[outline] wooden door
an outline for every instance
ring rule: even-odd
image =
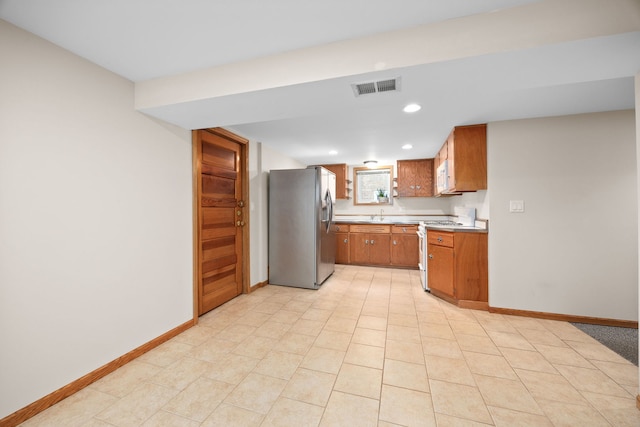
[[[201,315],[243,293],[243,247],[246,219],[243,178],[246,141],[221,129],[194,131],[195,164],[197,177],[198,236],[197,241],[197,313]]]

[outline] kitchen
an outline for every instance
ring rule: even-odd
[[[16,86],[7,89],[13,104],[2,111],[17,126],[3,127],[3,141],[21,141],[8,147],[15,164],[2,164],[2,193],[14,206],[1,223],[12,223],[14,231],[3,228],[3,263],[2,283],[16,283],[11,289],[3,288],[3,302],[12,301],[12,307],[3,306],[3,325],[12,325],[12,331],[2,330],[9,346],[21,350],[13,355],[3,354],[3,366],[14,367],[4,384],[18,385],[24,377],[32,379],[33,389],[11,395],[4,416],[186,321],[192,315],[191,258],[191,136],[187,130],[130,112],[134,84],[4,23],[1,29],[19,50],[33,53],[27,62],[21,53],[4,46],[18,65],[6,69]],[[490,220],[489,262],[491,306],[637,321],[637,249],[636,118],[632,109],[564,116],[560,110],[547,117],[488,122],[488,190],[452,197],[396,201],[384,213],[452,213],[456,206],[476,207],[478,217]],[[266,180],[270,169],[307,166],[262,142],[251,140],[250,144],[251,208],[251,283],[267,281],[266,236]],[[109,125],[97,132],[96,127],[113,114],[128,125],[118,130]],[[509,213],[510,200],[524,200],[524,214]],[[52,282],[77,295],[73,302],[55,292]],[[36,59],[43,51],[61,63],[58,68]],[[24,69],[44,82],[35,94]],[[42,205],[52,206],[46,224],[36,215]],[[116,251],[138,261],[137,265],[113,260]],[[342,213],[378,214],[346,204]],[[140,323],[140,306],[146,306],[144,324],[135,329],[130,325]],[[74,265],[72,278],[61,273],[61,267]],[[93,154],[73,142],[80,139],[91,146]],[[68,348],[75,348],[83,357],[69,358]],[[112,262],[108,269],[89,255]],[[71,243],[95,252],[70,250]],[[92,319],[91,324],[78,324],[77,318]],[[165,239],[151,246],[159,232]],[[78,344],[91,336],[91,346]],[[43,283],[41,271],[52,279]],[[99,80],[98,87],[85,76]],[[36,268],[30,259],[41,260]],[[88,292],[85,283],[95,283]],[[61,151],[51,149],[54,141]],[[635,100],[640,99],[636,83]],[[442,142],[446,132],[436,137]]]
[[[445,198],[396,198],[393,205],[385,205],[384,213],[389,219],[395,215],[435,215],[452,214],[457,206],[475,208],[479,219],[489,219],[489,299],[492,307],[526,311],[623,320],[634,320],[635,306],[634,297],[624,303],[618,297],[629,292],[635,279],[634,203],[623,195],[634,192],[632,146],[610,146],[621,163],[609,180],[619,183],[611,187],[602,181],[607,173],[596,168],[601,156],[600,138],[631,141],[633,130],[622,123],[632,123],[633,111],[616,112],[494,123],[488,124],[488,189]],[[353,204],[353,200],[336,200],[336,215],[379,215],[379,209]],[[514,188],[525,203],[525,213],[509,212]],[[597,224],[607,230],[595,237],[590,233],[589,244],[585,244],[584,224]],[[570,189],[555,184],[560,174],[571,182]],[[594,247],[611,245],[625,249],[618,251],[597,251]],[[616,220],[603,225],[600,218],[610,217],[614,205]],[[570,226],[561,218],[569,218],[583,226]],[[601,289],[603,282],[613,292],[602,294]],[[278,156],[263,145],[257,149],[269,150],[269,159]],[[530,208],[539,204],[543,207],[530,214]],[[564,301],[571,294],[571,311]],[[494,261],[503,257],[510,260],[507,264]],[[615,132],[608,124],[615,124]]]

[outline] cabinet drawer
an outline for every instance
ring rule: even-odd
[[[393,225],[391,228],[391,232],[395,234],[414,234],[418,231],[418,226],[416,225]]]
[[[349,232],[349,224],[336,223],[338,224],[334,224],[334,231],[339,232]]]
[[[360,224],[354,225],[353,224],[349,226],[351,233],[390,233],[390,225],[367,225],[369,224],[364,225]]]
[[[427,230],[427,240],[428,244],[431,244],[440,246],[453,247],[454,245],[454,236],[452,232],[441,231]]]

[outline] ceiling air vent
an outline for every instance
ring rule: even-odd
[[[375,82],[360,83],[351,85],[353,90],[356,97],[363,95],[383,92],[396,91],[400,91],[400,77],[396,77],[398,78],[392,79],[382,80]]]

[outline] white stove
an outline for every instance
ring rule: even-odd
[[[421,283],[423,288],[426,292],[431,292],[428,286],[427,269],[427,231],[426,227],[428,222],[439,222],[437,221],[421,221],[419,224],[417,233],[419,240],[419,264],[418,264],[420,276]]]
[[[420,221],[417,232],[419,239],[419,262],[418,266],[420,271],[420,276],[422,287],[427,292],[431,292],[428,283],[427,240],[427,227],[450,227],[454,228],[459,227],[473,227],[475,224],[475,208],[467,208],[455,207],[456,221],[450,219],[440,220],[432,220]]]

